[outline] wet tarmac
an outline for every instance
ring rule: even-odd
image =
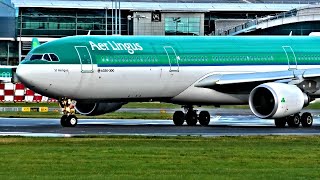
[[[209,126],[204,127],[199,125],[195,126],[188,126],[185,124],[182,126],[174,126],[172,120],[146,120],[136,119],[132,120],[126,119],[79,119],[77,127],[71,128],[60,127],[60,119],[45,119],[23,118],[0,118],[0,136],[29,136],[52,137],[69,137],[83,135],[132,135],[155,136],[239,136],[262,135],[320,135],[320,118],[317,114],[314,118],[314,125],[310,128],[305,128],[301,127],[297,128],[275,128],[273,120],[266,120],[260,119],[252,115],[234,114],[227,113],[224,115],[220,115],[212,116]]]

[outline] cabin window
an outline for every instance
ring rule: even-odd
[[[49,54],[52,61],[57,62],[59,61],[59,59],[57,55],[53,54]]]
[[[41,60],[43,55],[37,54],[35,54],[31,56],[30,60]]]

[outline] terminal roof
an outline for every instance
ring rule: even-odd
[[[136,11],[148,11],[152,10],[169,11],[203,12],[212,11],[278,11],[286,11],[304,6],[306,4],[300,4],[296,3],[290,4],[273,4],[269,3],[265,4],[261,3],[246,3],[251,1],[256,2],[255,0],[238,0],[240,1],[232,0],[126,0],[121,0],[121,9]],[[35,7],[58,8],[69,8],[92,9],[112,9],[112,1],[108,0],[104,1],[100,0],[90,0],[90,4],[87,0],[76,0],[78,1],[70,0],[12,0],[16,7]],[[310,1],[301,1],[305,3]],[[259,0],[259,2],[263,2],[263,0]],[[223,1],[225,3],[220,3]],[[114,2],[118,0],[114,0]],[[271,2],[275,2],[274,0]]]

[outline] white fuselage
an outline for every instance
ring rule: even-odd
[[[281,71],[288,70],[288,66],[283,65],[241,66],[182,66],[174,68],[170,67],[97,67],[97,65],[93,65],[93,72],[81,72],[81,64],[58,64],[54,65],[40,64],[23,64],[18,67],[17,71],[22,82],[32,89],[41,94],[51,97],[66,97],[78,100],[113,101],[124,101],[122,102],[136,101],[137,99],[146,100],[157,99],[176,103],[211,104],[242,104],[247,103],[249,94],[229,94],[223,93],[207,88],[202,88],[194,87],[194,84],[206,77],[213,74],[224,74]],[[304,66],[298,68],[305,69],[312,67]],[[313,65],[312,68],[318,68]]]

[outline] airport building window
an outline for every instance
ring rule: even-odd
[[[0,41],[0,65],[18,65],[19,61],[18,63],[18,42],[8,41]]]
[[[76,35],[86,35],[90,30],[92,35],[105,35],[106,33],[111,36],[112,32],[112,11],[103,9],[97,10],[89,9],[45,8],[19,8],[19,14],[17,28],[17,34],[24,36],[35,36],[42,37],[40,36],[51,37],[60,37]],[[133,34],[132,29],[128,28],[130,24],[127,19],[127,16],[133,14],[128,10],[121,10],[121,34],[124,35]],[[20,32],[20,27],[22,28]]]
[[[200,17],[166,17],[165,20],[165,35],[196,35],[196,36],[200,35]]]

